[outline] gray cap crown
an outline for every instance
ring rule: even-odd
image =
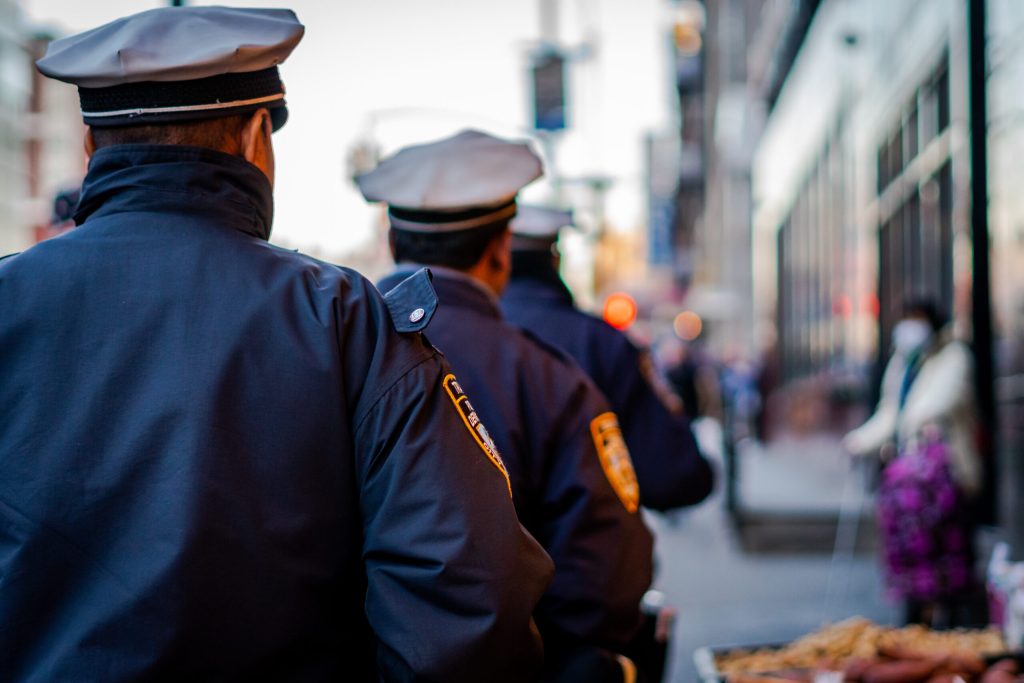
[[[167,7],[147,11],[119,19],[94,29],[52,42],[45,56],[36,63],[40,72],[49,77],[87,88],[99,88],[145,81],[185,81],[232,73],[249,73],[273,67],[283,62],[303,37],[304,28],[292,11],[285,9],[245,9],[218,7]]]
[[[512,221],[510,227],[514,235],[524,237],[539,239],[556,239],[561,228],[574,225],[572,211],[556,209],[532,205],[521,205],[516,216]]]
[[[77,85],[84,122],[93,127],[110,127],[148,124],[167,124],[245,114],[264,108],[269,110],[273,129],[278,130],[288,118],[284,88],[277,66],[286,59],[301,39],[305,31],[293,12],[283,9],[242,9],[218,7],[166,7],[136,14],[51,43],[45,56],[37,62],[37,68],[46,76]]]
[[[527,141],[502,139],[477,130],[464,130],[456,135],[430,143],[406,147],[380,163],[376,169],[355,179],[363,195],[369,201],[387,203],[390,209],[392,225],[397,228],[430,232],[443,232],[477,227],[515,215],[515,197],[522,188],[543,174],[543,166],[540,158]]]

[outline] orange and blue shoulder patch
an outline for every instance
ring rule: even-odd
[[[606,412],[593,419],[590,425],[592,435],[601,465],[609,482],[622,503],[630,513],[636,512],[639,507],[639,487],[629,452],[616,416],[614,412]]]
[[[470,402],[454,375],[449,373],[444,377],[443,384],[446,392],[452,401],[464,423],[478,444],[491,461],[504,477],[511,497],[512,491],[508,472],[495,443]]]

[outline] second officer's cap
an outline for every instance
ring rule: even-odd
[[[78,86],[84,122],[91,126],[117,126],[197,120],[251,112],[264,107],[270,110],[275,131],[287,120],[283,87],[277,66],[287,58],[303,36],[304,29],[292,11],[283,9],[247,9],[216,7],[164,7],[125,17],[83,33],[54,41],[36,65],[43,75]]]
[[[516,213],[516,195],[525,186],[543,174],[542,161],[527,141],[502,139],[477,130],[464,130],[456,135],[430,143],[407,147],[381,162],[376,169],[355,179],[367,201],[387,203],[392,227],[415,232],[450,232],[481,227],[512,218]]]

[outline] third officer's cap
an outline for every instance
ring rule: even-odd
[[[513,248],[519,250],[547,250],[557,241],[560,229],[574,224],[572,211],[525,204],[520,206],[517,214],[510,225],[513,236]]]

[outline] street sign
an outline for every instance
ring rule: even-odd
[[[563,130],[566,126],[565,83],[565,58],[560,54],[548,51],[535,56],[532,67],[534,126],[535,130],[550,131]]]

